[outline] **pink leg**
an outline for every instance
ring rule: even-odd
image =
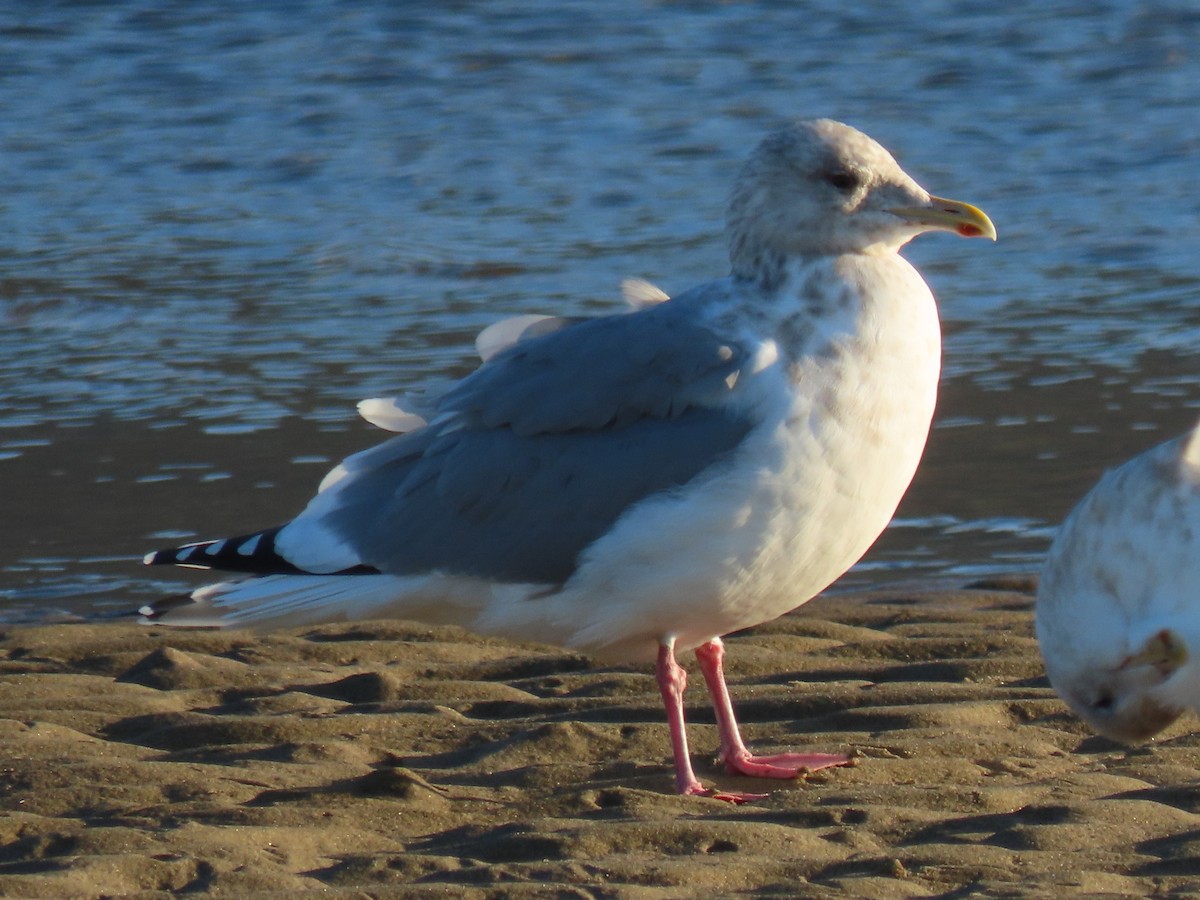
[[[760,777],[784,779],[794,778],[802,774],[830,767],[850,764],[850,758],[845,755],[784,753],[757,757],[751,754],[742,741],[723,674],[724,644],[718,637],[698,647],[695,651],[713,703],[720,737],[719,758],[728,773]]]
[[[665,705],[676,771],[676,790],[681,795],[707,796],[735,803],[743,803],[751,800],[760,799],[767,795],[718,792],[703,786],[696,777],[691,765],[685,729],[683,698],[687,680],[686,671],[676,663],[674,655],[674,638],[668,638],[661,643],[658,653],[656,669],[656,677]]]

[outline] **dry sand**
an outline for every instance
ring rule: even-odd
[[[776,785],[769,799],[744,807],[673,795],[666,726],[652,673],[642,668],[592,667],[586,657],[554,648],[479,638],[458,630],[391,622],[344,624],[266,636],[93,623],[6,629],[0,642],[0,829],[0,895],[27,897],[165,896],[182,891],[232,896],[707,897],[736,895],[821,897],[1187,895],[1200,894],[1200,738],[1181,722],[1148,748],[1129,750],[1088,734],[1048,689],[1033,638],[1029,586],[1016,583],[953,591],[885,592],[820,598],[789,617],[729,639],[729,678],[747,739],[755,749],[856,749],[859,765]],[[709,761],[717,737],[699,679],[692,679],[690,733],[701,779],[730,788],[755,789],[765,783],[726,776]]]

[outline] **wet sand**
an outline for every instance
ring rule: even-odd
[[[593,667],[586,657],[559,649],[476,637],[460,630],[391,622],[339,624],[260,637],[236,632],[168,631],[121,624],[74,624],[6,629],[0,642],[0,895],[30,897],[166,896],[181,890],[235,896],[687,897],[728,895],[829,897],[1167,895],[1200,892],[1200,739],[1179,722],[1151,746],[1131,750],[1090,735],[1048,689],[1033,636],[1030,584],[1017,580],[972,588],[864,593],[820,598],[790,616],[729,639],[729,680],[748,741],[754,749],[854,750],[857,765],[768,786],[771,797],[747,807],[673,795],[667,731],[652,672],[638,667]],[[726,788],[756,790],[765,783],[726,776],[710,762],[717,736],[698,674],[693,671],[689,732],[700,778]]]

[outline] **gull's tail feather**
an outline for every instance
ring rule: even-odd
[[[244,628],[262,630],[391,616],[409,609],[411,618],[429,618],[421,614],[428,599],[420,589],[427,578],[383,575],[363,575],[350,578],[337,575],[270,575],[239,581],[227,581],[203,587],[188,595],[174,595],[143,607],[138,611],[144,624],[190,627]]]
[[[179,627],[245,628],[258,631],[314,625],[331,622],[389,618],[417,621],[432,625],[461,625],[484,633],[525,634],[526,628],[509,627],[512,611],[524,622],[541,608],[528,599],[544,595],[547,586],[513,584],[497,585],[478,579],[431,573],[418,575],[361,574],[350,577],[341,575],[281,574],[227,581],[203,587],[189,594],[167,597],[138,609],[142,623]],[[487,615],[498,616],[497,622],[488,625]]]

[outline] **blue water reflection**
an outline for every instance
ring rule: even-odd
[[[1190,425],[1196,414],[1200,200],[1194,177],[1200,157],[1200,14],[1185,6],[1117,1],[1028,4],[870,3],[500,3],[33,3],[0,10],[0,153],[6,174],[0,206],[0,476],[9,513],[0,524],[0,607],[84,609],[170,589],[128,562],[160,536],[256,527],[296,511],[329,462],[373,439],[353,414],[354,400],[467,370],[474,332],[509,312],[614,310],[621,277],[646,276],[673,292],[725,272],[721,211],[734,169],[760,135],[784,116],[834,115],[879,137],[929,189],[986,207],[1002,233],[996,247],[926,237],[908,252],[940,295],[948,340],[940,425],[898,523],[855,575],[864,580],[1035,567],[1055,521],[1103,467]]]

